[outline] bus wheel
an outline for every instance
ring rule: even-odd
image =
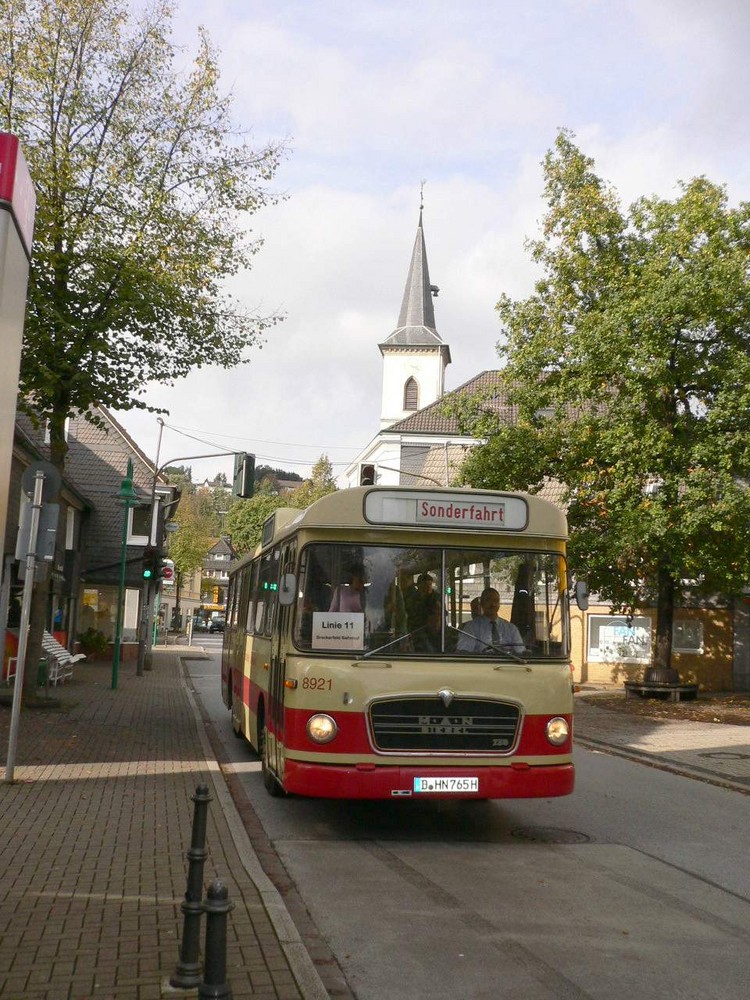
[[[266,790],[272,797],[283,797],[285,792],[270,768],[268,762],[268,732],[262,719],[262,728],[259,729],[261,746],[260,745],[261,768],[263,783]]]
[[[237,717],[236,710],[237,704],[234,697],[232,685],[232,679],[230,674],[229,683],[229,693],[231,720],[233,734],[239,739],[241,739],[245,736],[242,730],[242,719]]]

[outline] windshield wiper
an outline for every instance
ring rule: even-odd
[[[488,652],[495,655],[503,657],[511,661],[523,664],[527,663],[527,659],[513,652],[501,644],[496,644],[488,643],[469,632],[446,623],[446,627],[459,634],[464,635],[481,644],[484,648],[484,652]],[[457,650],[458,654],[466,651]]]
[[[384,644],[381,645],[372,650],[369,650],[356,658],[360,659],[364,659],[374,655],[379,652],[393,645],[411,637],[424,630],[427,626],[423,625],[407,633],[400,635]]]

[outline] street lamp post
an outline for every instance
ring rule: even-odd
[[[116,622],[114,642],[111,686],[112,690],[117,689],[120,654],[126,567],[127,541],[129,518],[129,513],[132,508],[139,505],[140,501],[133,488],[133,467],[132,460],[128,459],[126,476],[122,481],[118,499],[122,500],[124,505],[123,531],[122,536],[120,571],[118,591]]]

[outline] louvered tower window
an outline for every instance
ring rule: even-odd
[[[405,382],[404,393],[404,410],[416,411],[419,407],[419,390],[417,381],[412,376]]]

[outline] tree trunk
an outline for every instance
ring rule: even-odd
[[[657,612],[656,639],[651,665],[646,672],[645,680],[648,682],[679,683],[679,673],[671,666],[674,608],[675,580],[669,571],[662,567],[658,570],[657,583]]]

